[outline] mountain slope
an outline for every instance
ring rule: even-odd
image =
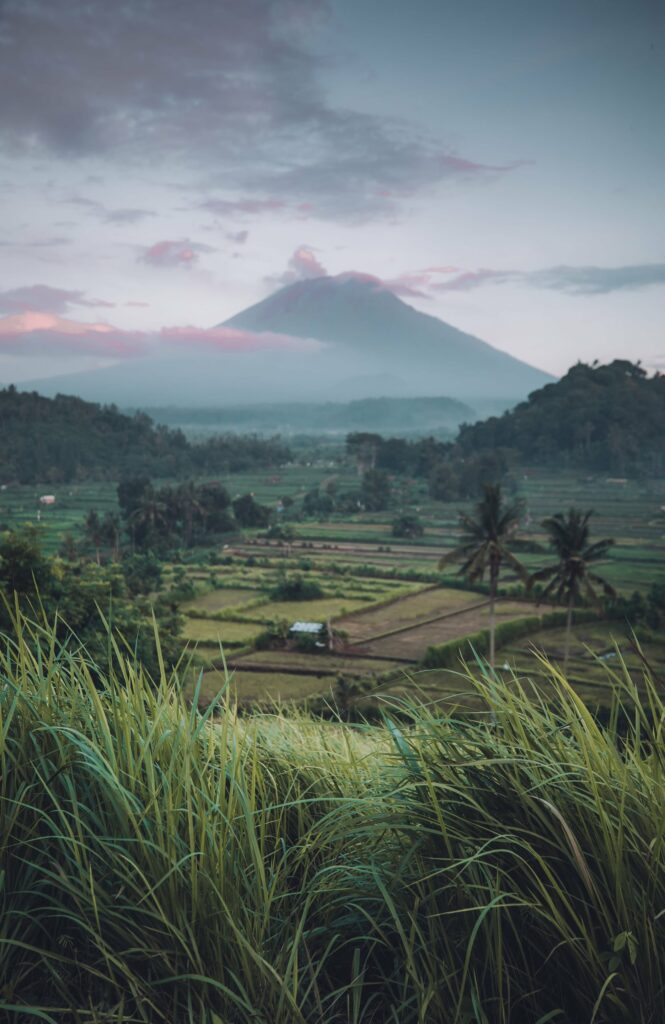
[[[468,400],[494,398],[516,399],[552,380],[551,376],[432,316],[418,312],[372,279],[350,274],[298,282],[285,288],[228,320],[225,325],[256,331],[274,331],[305,338],[313,338],[334,345],[342,360],[354,359],[391,373],[406,386],[408,395],[439,393]]]

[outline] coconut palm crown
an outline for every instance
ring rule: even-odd
[[[500,570],[503,563],[509,564],[526,583],[527,573],[523,565],[509,549],[509,541],[517,529],[523,509],[522,502],[506,503],[499,484],[484,484],[483,497],[477,504],[472,514],[460,513],[459,520],[462,531],[459,542],[453,550],[442,557],[439,564],[440,569],[454,562],[461,562],[458,574],[473,583],[484,578],[487,571],[489,577],[490,619],[490,664],[494,666],[495,603]]]
[[[573,608],[581,596],[596,604],[599,598],[596,588],[600,588],[606,597],[616,597],[616,591],[608,582],[589,568],[589,564],[604,558],[615,540],[608,537],[590,544],[589,518],[593,515],[592,509],[585,512],[571,507],[567,514],[559,513],[543,520],[541,524],[548,534],[551,545],[559,559],[557,563],[535,572],[530,578],[529,587],[536,582],[548,581],[539,599],[567,604],[566,636],[564,660],[564,671],[567,669]]]

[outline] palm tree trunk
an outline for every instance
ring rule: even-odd
[[[573,606],[574,596],[572,592],[569,595],[566,619],[564,653],[564,665],[563,667],[564,675],[567,675],[570,647]]]
[[[490,587],[489,626],[489,660],[492,671],[495,665],[495,642],[496,614],[495,610],[498,575],[498,567],[492,566],[490,570]]]

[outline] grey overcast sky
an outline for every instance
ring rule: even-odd
[[[574,361],[626,357],[665,369],[665,4],[656,0],[187,0],[0,0],[0,381],[20,380],[113,361],[163,338],[234,348],[256,341],[209,328],[291,280],[352,271],[374,274],[408,302],[550,372],[561,373]]]

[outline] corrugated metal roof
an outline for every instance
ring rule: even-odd
[[[290,632],[313,633],[319,633],[324,629],[323,624],[319,622],[297,621],[290,628]]]

